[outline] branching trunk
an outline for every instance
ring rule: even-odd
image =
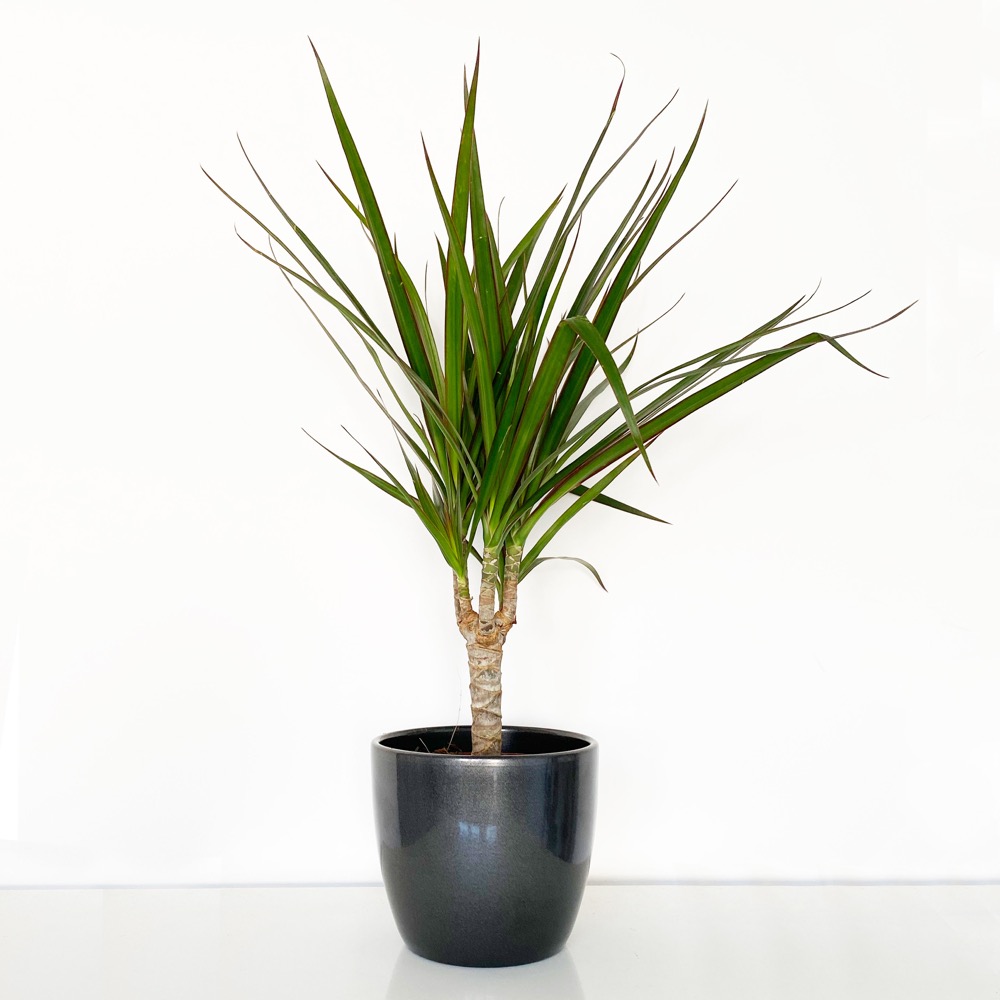
[[[501,702],[501,664],[505,639],[516,620],[517,587],[522,548],[512,544],[507,546],[505,555],[503,592],[500,610],[495,610],[498,569],[498,551],[488,549],[484,552],[483,573],[478,614],[473,608],[467,579],[454,576],[454,590],[456,621],[467,646],[472,710],[472,754],[477,755],[497,755],[501,753],[502,729]]]

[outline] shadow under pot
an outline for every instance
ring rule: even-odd
[[[583,735],[555,730],[504,727],[502,756],[472,757],[470,728],[449,726],[401,731],[378,737],[372,745],[374,803],[382,873],[395,922],[407,948],[427,959],[453,965],[489,967],[519,965],[546,959],[562,949],[575,923],[589,871],[596,804],[597,742]]]

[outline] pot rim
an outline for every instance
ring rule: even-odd
[[[573,731],[543,727],[508,725],[502,727],[502,732],[536,733],[582,741],[585,745],[558,750],[496,756],[474,756],[470,754],[436,754],[421,750],[409,750],[383,745],[385,740],[401,737],[408,737],[450,730],[460,731],[471,729],[469,725],[429,726],[410,728],[384,733],[372,740],[372,748],[381,752],[438,760],[454,764],[460,762],[462,766],[508,765],[521,761],[567,756],[595,751],[599,745],[595,739],[584,734]]]

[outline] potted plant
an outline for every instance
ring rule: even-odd
[[[462,131],[450,190],[443,188],[425,145],[427,172],[443,223],[438,262],[444,293],[443,316],[433,318],[391,237],[334,88],[314,47],[322,84],[353,185],[353,196],[323,171],[334,192],[360,227],[375,258],[391,307],[394,328],[384,331],[337,271],[335,264],[285,210],[251,162],[251,168],[289,235],[283,236],[211,180],[267,236],[267,248],[244,242],[281,271],[397,435],[405,470],[402,477],[369,451],[369,467],[321,447],[417,516],[451,569],[455,621],[468,650],[472,727],[432,727],[379,736],[372,746],[376,815],[385,885],[403,938],[417,954],[457,965],[508,965],[534,961],[558,952],[571,930],[587,878],[594,817],[597,744],[582,734],[504,726],[501,709],[501,661],[506,638],[516,622],[519,584],[547,558],[547,546],[565,524],[592,503],[625,514],[661,520],[608,494],[612,482],[638,459],[651,469],[648,447],[684,418],[776,365],[816,345],[827,345],[860,366],[841,341],[890,320],[830,335],[812,325],[858,300],[803,316],[812,296],[801,298],[740,337],[628,388],[624,380],[643,329],[612,343],[622,303],[711,212],[661,250],[653,240],[696,151],[705,116],[683,154],[650,171],[596,257],[571,270],[577,234],[587,206],[664,108],[654,117],[595,180],[591,175],[616,109],[622,86],[575,186],[560,193],[510,249],[502,250],[486,207],[475,128],[480,58],[465,85]],[[378,373],[379,385],[369,385],[319,307],[355,336]],[[473,602],[471,563],[479,563],[478,601]],[[776,346],[765,338],[806,327]]]

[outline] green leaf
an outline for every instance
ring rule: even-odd
[[[439,512],[421,481],[415,468],[410,461],[406,460],[416,491],[416,496],[411,495],[404,490],[398,480],[383,463],[379,460],[348,431],[343,428],[348,434],[376,464],[386,477],[408,500],[408,505],[417,515],[438,546],[449,565],[456,569],[460,566],[458,555],[454,550]],[[320,445],[333,454],[325,445]]]
[[[643,437],[648,442],[681,420],[777,364],[823,340],[813,335],[807,335],[714,381],[669,407],[657,416],[641,424]],[[629,437],[614,442],[602,447],[596,446],[581,456],[572,472],[553,485],[543,503],[547,506],[588,479],[627,455],[635,446]]]
[[[440,481],[440,477],[429,457],[430,442],[422,426],[410,416],[410,420],[416,432],[422,439],[428,450],[424,451],[405,430],[387,408],[379,396],[362,376],[351,358],[316,312],[294,285],[290,277],[282,272],[285,279],[296,295],[303,303],[340,355],[345,364],[396,431],[397,435],[401,436],[413,453],[418,456],[431,473]],[[368,347],[385,381],[401,410],[409,416],[393,384],[385,374],[374,350]]]
[[[506,286],[503,281],[502,270],[497,257],[492,228],[486,207],[476,145],[474,139],[471,160],[470,219],[472,232],[476,287],[482,310],[487,354],[486,360],[491,382],[503,352],[504,326],[510,331],[512,324],[508,314],[505,325],[501,317],[501,309],[505,299]]]
[[[671,523],[659,517],[624,503],[605,494],[600,493],[589,498],[592,502],[615,509],[619,511],[667,525]],[[585,487],[579,485],[568,492],[579,497],[587,496],[589,492]]]
[[[633,204],[595,262],[579,290],[577,296],[569,310],[569,315],[584,315],[589,311],[607,280],[606,269],[616,263],[631,242],[632,236],[623,237],[635,215],[639,210],[649,185],[654,177],[656,169],[655,163]]]
[[[483,493],[487,496],[496,496],[501,504],[510,496],[522,471],[563,376],[576,336],[571,326],[565,320],[557,328],[532,383],[520,418],[508,441],[504,440],[488,462],[483,484]],[[493,477],[499,475],[499,480],[495,490],[491,491]]]
[[[391,480],[384,479],[340,455],[321,442],[302,427],[303,432],[324,450],[381,490],[408,507],[415,510],[417,506],[417,500],[403,489],[400,483],[393,476]]]
[[[718,208],[737,185],[735,180],[725,192],[708,211],[703,214],[697,221],[655,258],[653,262],[641,271],[630,284],[626,293],[626,298],[666,256],[706,221]]]
[[[367,219],[361,210],[343,190],[321,164],[317,163],[317,165],[325,177],[358,220],[366,232],[370,231]]]
[[[524,562],[522,561],[522,567],[519,577],[522,581],[534,567],[541,563],[554,560],[573,561],[585,567],[593,576],[602,589],[607,593],[607,589],[597,570],[592,564],[587,561],[577,557],[563,556],[547,556],[537,558],[524,569]]]
[[[642,258],[693,156],[703,129],[707,112],[706,108],[694,137],[676,173],[656,203],[604,297],[594,319],[594,324],[603,339],[607,339]],[[584,391],[594,369],[596,358],[592,351],[584,351],[578,358],[563,387],[557,409],[559,419],[552,419],[542,446],[545,451],[554,450],[561,442],[571,416]]]
[[[316,61],[340,143],[355,185],[361,207],[370,230],[383,279],[408,359],[419,377],[429,385],[433,384],[431,369],[424,351],[416,321],[407,296],[400,262],[394,248],[365,168],[323,63],[314,45],[310,41]]]
[[[571,317],[565,321],[577,336],[582,340],[601,366],[618,402],[637,449],[652,475],[653,471],[644,447],[641,434],[617,364],[596,327],[584,317]],[[568,404],[569,400],[560,400],[553,413],[553,421],[557,419],[560,406]]]
[[[622,462],[619,467],[613,469],[599,481],[591,486],[584,488],[577,499],[555,519],[524,557],[531,566],[555,535],[578,513],[592,501],[596,499],[611,482],[634,461],[636,455],[631,455]],[[537,519],[537,515],[522,528],[518,540],[526,541],[529,533]]]
[[[503,265],[503,272],[506,277],[510,276],[517,263],[522,263],[526,265],[530,257],[531,252],[537,243],[541,233],[554,211],[561,201],[565,188],[564,188],[531,227],[507,258]],[[517,296],[512,294],[511,299]]]
[[[456,257],[464,257],[465,241],[468,224],[468,208],[472,150],[474,138],[474,125],[479,73],[479,55],[478,50],[471,85],[466,95],[465,112],[456,166],[450,217],[454,224],[455,240],[450,239],[445,274],[445,318],[444,323],[446,406],[449,417],[456,426],[460,425],[462,411],[466,361],[467,333],[466,309],[461,290]]]
[[[473,341],[473,350],[479,389],[479,409],[483,427],[484,440],[488,448],[496,431],[496,422],[492,386],[493,370],[490,364],[490,352],[481,302],[476,293],[471,274],[464,256],[456,251],[453,255],[449,253],[449,265],[455,269],[448,274],[454,273]],[[426,145],[423,146],[425,161],[440,212],[447,228],[450,246],[459,247],[464,244],[445,202],[432,165]]]

